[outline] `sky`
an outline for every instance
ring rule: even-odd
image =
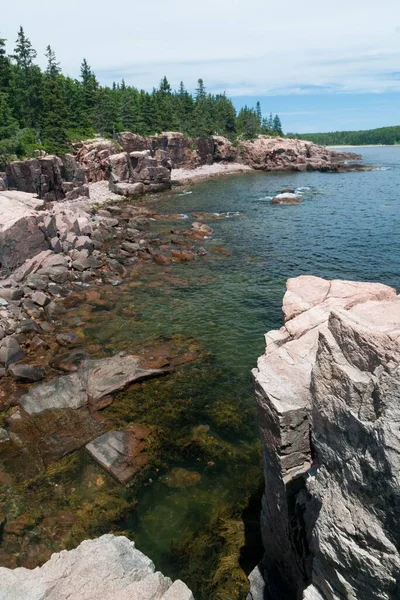
[[[368,128],[400,124],[400,0],[337,0],[333,3],[316,0],[203,0],[119,0],[115,4],[107,0],[69,0],[65,3],[54,0],[0,0],[0,14],[8,17],[0,20],[0,35],[7,39],[8,52],[12,52],[20,24],[38,52],[38,64],[45,65],[44,48],[50,43],[65,73],[78,78],[82,57],[86,58],[102,84],[111,84],[124,78],[126,83],[150,91],[165,74],[174,89],[182,79],[190,91],[194,90],[199,77],[203,78],[208,91],[214,93],[226,92],[237,108],[260,101],[263,113],[279,113],[286,132],[310,132]]]

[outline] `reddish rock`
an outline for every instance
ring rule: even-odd
[[[141,425],[134,424],[121,431],[111,431],[104,434],[86,445],[87,450],[94,460],[95,460],[106,470],[121,483],[126,484],[149,462],[149,457],[146,451],[148,444],[148,439],[151,433],[151,428]]]
[[[255,169],[269,171],[304,171],[308,170],[337,171],[342,168],[345,160],[356,160],[362,157],[353,153],[339,153],[307,141],[295,139],[264,136],[260,136],[252,141],[242,141],[238,148],[238,160]]]
[[[188,262],[193,261],[195,257],[194,253],[190,251],[176,250],[172,250],[171,255],[176,261],[181,262]]]

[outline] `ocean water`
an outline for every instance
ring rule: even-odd
[[[132,422],[148,424],[161,432],[155,471],[147,479],[128,491],[113,481],[81,450],[81,468],[62,476],[63,498],[49,498],[49,511],[54,517],[69,510],[83,524],[82,502],[96,507],[87,525],[82,525],[77,539],[111,531],[129,535],[166,575],[183,578],[194,591],[197,600],[240,600],[246,596],[245,574],[257,561],[261,552],[257,530],[257,511],[262,472],[251,370],[264,349],[264,332],[282,326],[281,305],[287,278],[307,273],[323,277],[382,282],[400,288],[400,147],[360,148],[366,163],[378,166],[374,171],[331,174],[316,173],[234,175],[164,194],[147,203],[161,213],[187,214],[188,221],[154,222],[153,228],[164,233],[187,226],[194,218],[192,213],[203,211],[222,217],[208,222],[214,229],[214,235],[202,244],[209,254],[191,263],[164,266],[150,265],[133,283],[108,290],[111,309],[101,312],[80,305],[66,313],[69,328],[79,327],[89,341],[110,353],[168,339],[187,340],[202,351],[201,359],[182,368],[177,374],[150,382],[118,395],[112,405],[101,412],[115,428],[123,427]],[[302,204],[289,206],[272,205],[271,198],[285,188],[293,188],[303,199]],[[40,529],[36,536],[41,544],[66,544],[49,527]],[[96,485],[101,486],[101,504],[96,506]],[[236,578],[232,589],[232,572]]]

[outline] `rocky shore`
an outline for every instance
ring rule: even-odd
[[[135,544],[124,537],[118,537],[111,535],[105,535],[95,540],[83,541],[78,548],[53,555],[50,560],[41,567],[31,570],[20,568],[13,570],[0,567],[0,600],[131,600],[194,600],[192,593],[181,580],[173,582],[156,570],[152,561],[135,548]]]
[[[89,197],[88,184],[103,181],[108,182],[110,192],[129,197],[169,189],[172,183],[184,183],[195,182],[224,174],[249,170],[276,171],[310,171],[337,172],[371,168],[357,163],[361,156],[347,152],[336,152],[309,142],[295,139],[261,136],[251,141],[241,141],[235,145],[223,136],[191,139],[180,133],[168,132],[146,138],[128,131],[118,135],[115,141],[97,138],[74,144],[74,153],[57,156],[39,154],[36,158],[8,163],[5,173],[0,173],[0,190],[13,190],[36,194],[46,201],[73,200],[79,197]]]
[[[254,371],[264,460],[265,488],[261,523],[265,555],[260,567],[252,573],[249,600],[296,598],[308,600],[335,600],[341,598],[394,600],[399,597],[400,547],[400,489],[398,477],[400,462],[399,414],[400,300],[395,290],[385,285],[335,280],[331,281],[309,276],[288,280],[283,305],[284,327],[266,334],[266,350]]]
[[[130,197],[169,189],[175,177],[183,184],[221,174],[253,170],[346,170],[354,155],[330,153],[309,143],[267,137],[235,147],[227,140],[216,137],[208,143],[189,141],[174,133],[148,138],[122,133],[117,143],[99,139],[77,144],[74,155],[63,157],[44,157],[10,164],[2,187],[17,187],[0,192],[0,347],[1,411],[0,431],[1,481],[21,485],[28,479],[32,482],[55,463],[82,447],[111,478],[125,485],[145,471],[152,459],[152,443],[157,434],[155,428],[129,422],[114,428],[100,411],[113,404],[116,392],[153,377],[165,377],[199,357],[200,351],[192,344],[158,344],[109,356],[96,346],[94,355],[82,351],[79,335],[58,326],[69,308],[83,302],[101,311],[111,303],[102,294],[103,287],[117,288],[127,282],[134,284],[138,266],[147,264],[164,265],[204,260],[208,252],[203,245],[213,234],[213,227],[205,222],[220,217],[204,213],[194,214],[188,223],[184,215],[165,215],[125,200]],[[262,378],[270,367],[261,360],[257,380],[268,486],[263,522],[266,559],[261,569],[269,580],[265,565],[283,565],[288,593],[303,591],[305,582],[311,585],[309,594],[326,593],[330,575],[320,574],[316,565],[330,560],[317,552],[311,529],[304,534],[303,511],[304,478],[313,464],[309,441],[311,400],[302,397],[310,393],[309,374],[316,355],[316,334],[328,320],[330,308],[346,308],[372,300],[392,299],[395,292],[384,286],[356,287],[316,284],[317,291],[303,292],[304,282],[289,285],[290,298],[285,300],[285,329],[269,336],[273,342],[266,355],[271,354],[273,377]],[[5,546],[3,557],[17,556],[22,546],[26,563],[38,564],[37,555],[29,551],[38,517],[12,510],[0,515],[0,530]],[[192,598],[189,591],[155,573],[160,586],[151,598]],[[277,385],[280,376],[286,377],[283,387],[293,394],[287,416],[281,406],[263,409],[278,398],[273,389],[270,400],[268,385]],[[68,558],[64,554],[31,574],[17,570],[15,576],[39,586],[43,574]],[[291,372],[287,374],[285,363],[289,342],[307,340],[304,349],[289,352]],[[201,443],[203,435],[209,445],[207,426],[201,426],[185,444]],[[75,514],[65,514],[60,539],[65,540]],[[150,224],[164,221],[168,237],[150,231]],[[324,496],[317,477],[307,493],[318,498]],[[289,191],[283,191],[276,203],[298,203]],[[252,576],[253,589],[266,587],[258,571]],[[88,590],[84,600],[109,592],[100,588]],[[102,539],[92,543],[108,546],[129,543]],[[38,545],[40,557],[48,558],[49,548]],[[293,378],[293,364],[298,357],[300,373]],[[50,538],[56,523],[49,518],[47,526]],[[295,398],[297,379],[301,386],[300,399]],[[314,521],[323,529],[327,525],[313,514]],[[70,554],[75,559],[83,551],[81,546]],[[270,537],[280,540],[278,549],[270,542]],[[136,580],[128,579],[126,587],[138,585]],[[6,582],[13,582],[12,572],[7,572]],[[24,589],[15,599],[27,598]],[[114,560],[124,562],[124,552]],[[153,577],[151,569],[143,576]],[[323,568],[331,572],[331,564]]]

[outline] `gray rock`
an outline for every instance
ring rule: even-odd
[[[104,359],[83,361],[79,367],[78,371],[70,375],[60,377],[32,388],[20,400],[20,406],[31,415],[40,413],[50,409],[79,408],[85,406],[89,400],[94,403],[107,395],[117,392],[135,381],[140,381],[150,377],[162,374],[166,372],[159,369],[146,369],[142,367],[139,357],[128,355],[118,354],[113,357]]]
[[[53,554],[50,560],[41,567],[33,570],[22,568],[13,569],[0,568],[0,598],[6,600],[88,600],[194,600],[193,596],[185,584],[179,580],[173,582],[156,571],[152,561],[135,548],[135,544],[124,537],[118,537],[108,534],[97,539],[84,541],[76,549]]]
[[[74,248],[79,251],[84,249],[88,251],[90,255],[94,248],[93,243],[89,237],[87,236],[79,236],[76,240],[74,244]]]
[[[25,319],[20,322],[19,327],[19,331],[22,333],[26,333],[31,331],[40,332],[41,330],[39,324],[34,321],[30,319]]]
[[[140,250],[141,248],[140,244],[126,241],[125,241],[121,243],[121,248],[129,253],[134,253]]]
[[[152,430],[144,425],[131,425],[124,430],[107,432],[85,446],[90,455],[105,469],[121,483],[126,484],[146,465],[149,459],[145,451],[146,447],[146,441]]]
[[[29,276],[26,282],[27,285],[31,288],[37,290],[41,290],[43,291],[47,289],[48,284],[49,280],[47,276],[43,274],[41,275],[37,275]]]
[[[79,336],[73,333],[62,333],[56,336],[56,342],[62,346],[71,346],[76,345],[80,343],[80,339]]]
[[[50,301],[49,299],[44,292],[40,291],[37,291],[32,294],[31,298],[34,303],[41,307],[45,307]]]
[[[37,304],[33,302],[33,301],[29,299],[25,299],[22,305],[24,310],[28,316],[32,319],[40,319],[42,316],[42,312]]]
[[[7,366],[20,360],[24,357],[24,352],[21,348],[18,342],[14,337],[9,336],[0,341],[0,364]]]
[[[42,380],[44,377],[44,372],[41,368],[25,364],[15,364],[10,366],[8,370],[11,375],[16,381],[27,382],[36,382]]]
[[[9,302],[9,301],[20,300],[24,295],[24,293],[22,289],[12,288],[13,287],[10,287],[6,288],[0,288],[0,297],[5,300]]]
[[[52,237],[49,241],[49,245],[52,250],[56,253],[61,253],[63,249],[62,246],[62,244],[59,238],[57,237]]]
[[[58,266],[60,267],[50,267],[46,268],[45,272],[53,282],[58,284],[62,284],[66,283],[69,279],[70,275],[67,267]]]

